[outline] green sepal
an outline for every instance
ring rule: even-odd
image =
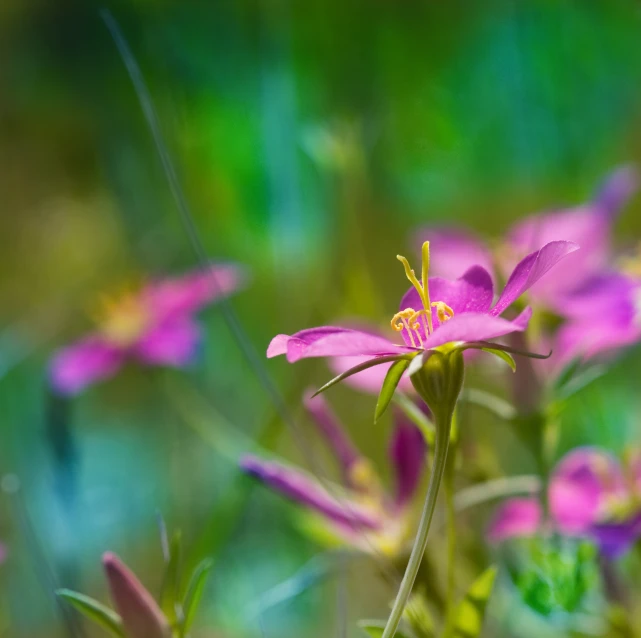
[[[59,596],[67,601],[87,618],[99,625],[113,636],[120,638],[125,638],[120,616],[114,611],[92,598],[83,594],[67,589],[58,589],[55,593]]]
[[[359,627],[372,638],[381,638],[385,628],[385,622],[376,620],[362,620],[357,623]],[[395,633],[395,638],[412,638],[410,635],[398,629]]]
[[[503,350],[495,348],[481,348],[482,351],[493,355],[507,363],[513,372],[516,372],[516,363],[513,356],[509,353]]]
[[[186,589],[185,595],[183,601],[183,620],[180,631],[179,638],[183,638],[187,635],[195,617],[204,589],[208,576],[213,566],[213,561],[208,558],[199,563],[192,574]]]
[[[400,359],[391,365],[386,375],[380,391],[375,410],[374,422],[376,423],[386,410],[391,402],[397,387],[403,375],[411,363],[409,359]]]
[[[462,349],[457,348],[446,352],[438,350],[426,351],[412,362],[409,372],[411,381],[416,391],[432,411],[436,423],[450,422],[463,385],[464,375],[464,361]]]
[[[507,353],[534,359],[545,360],[550,358],[553,353],[552,349],[546,354],[535,353],[521,350],[504,345],[485,341],[480,341],[478,342],[471,342],[460,346],[460,350],[473,349],[483,350],[487,349],[494,350],[500,350]]]
[[[475,638],[480,635],[483,626],[483,622],[488,602],[492,592],[497,573],[497,567],[491,566],[482,573],[474,582],[468,590],[465,596],[459,605],[456,614],[456,622],[454,630],[454,634],[455,638]]]
[[[162,586],[160,598],[160,607],[172,626],[176,626],[180,623],[181,619],[178,614],[178,607],[176,603],[179,601],[179,586],[181,551],[181,535],[180,531],[176,531],[172,537],[169,546],[169,553]]]
[[[401,354],[397,355],[388,355],[374,358],[355,366],[335,377],[328,382],[315,392],[311,397],[312,398],[327,390],[334,385],[353,375],[370,368],[385,363],[406,359],[410,360],[417,355],[411,354]]]

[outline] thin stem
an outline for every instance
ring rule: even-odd
[[[456,452],[456,442],[452,441],[444,477],[444,488],[446,511],[447,539],[447,579],[445,625],[443,634],[444,638],[449,638],[454,628],[456,607],[455,603],[456,593],[456,575],[455,571],[457,538],[456,537],[456,513],[454,493],[454,476]]]
[[[426,548],[429,530],[434,511],[441,482],[444,474],[450,440],[450,432],[452,424],[452,415],[451,413],[442,418],[436,418],[436,426],[434,460],[425,502],[419,523],[416,537],[409,561],[390,615],[383,633],[382,638],[391,638],[395,635],[411,592]]]

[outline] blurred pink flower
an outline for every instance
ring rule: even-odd
[[[506,277],[515,263],[535,246],[558,240],[569,240],[577,243],[582,249],[569,255],[562,266],[539,280],[528,292],[528,303],[548,308],[566,320],[554,335],[547,335],[544,345],[553,347],[554,357],[541,368],[558,372],[576,358],[587,359],[601,355],[641,340],[641,324],[639,309],[641,294],[641,278],[632,270],[640,268],[638,262],[617,270],[611,247],[612,226],[625,204],[638,189],[639,177],[635,168],[624,166],[612,172],[592,200],[579,206],[532,216],[515,224],[496,253],[497,266]],[[458,229],[421,229],[417,234],[417,241],[436,235],[435,255],[449,255],[446,264],[448,276],[458,275],[468,267],[471,259],[485,259],[491,263],[489,249],[481,239]]]
[[[197,311],[219,298],[229,295],[242,285],[245,278],[241,269],[234,265],[217,265],[206,271],[197,271],[178,278],[165,279],[151,282],[135,293],[127,294],[114,301],[105,301],[98,318],[98,330],[55,353],[50,363],[49,373],[52,386],[58,392],[65,395],[77,394],[89,385],[112,376],[130,359],[146,365],[159,366],[184,367],[193,360],[202,335],[194,317]]]
[[[549,520],[543,522],[543,511],[539,500],[532,498],[509,499],[500,507],[491,524],[488,535],[492,542],[499,542],[510,538],[532,536],[544,527],[567,536],[590,537],[597,543],[605,555],[615,557],[627,551],[641,535],[641,457],[637,455],[629,459],[624,466],[612,455],[604,450],[591,447],[576,448],[565,456],[556,467],[551,477],[548,490]]]
[[[323,528],[333,537],[349,545],[369,552],[372,548],[392,554],[397,553],[408,539],[410,506],[426,465],[427,446],[419,429],[400,414],[396,414],[394,432],[390,443],[389,452],[395,480],[395,489],[393,495],[384,490],[372,465],[355,447],[322,395],[312,397],[308,393],[304,404],[331,449],[341,470],[342,480],[335,493],[323,483],[302,470],[285,464],[249,455],[240,460],[241,469],[274,490],[318,514]]]

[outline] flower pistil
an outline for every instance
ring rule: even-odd
[[[425,241],[422,246],[422,274],[420,282],[405,256],[397,255],[397,259],[403,264],[406,276],[417,292],[423,304],[423,308],[419,310],[411,308],[406,308],[395,314],[391,321],[391,328],[397,332],[401,332],[406,329],[413,347],[423,347],[423,340],[420,329],[423,328],[426,338],[434,331],[433,320],[433,308],[435,309],[438,321],[442,324],[454,316],[454,312],[451,307],[441,301],[430,301],[428,280],[429,276],[430,254],[429,241]],[[423,320],[421,325],[418,320],[420,316]]]

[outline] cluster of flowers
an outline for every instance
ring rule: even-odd
[[[267,357],[285,355],[290,364],[309,357],[325,357],[336,376],[321,391],[342,380],[359,390],[378,394],[377,418],[389,407],[395,392],[404,394],[414,406],[414,412],[394,407],[394,428],[389,449],[395,480],[394,490],[385,489],[372,464],[356,448],[323,396],[307,394],[303,403],[339,463],[343,485],[333,487],[298,468],[254,455],[240,459],[241,470],[310,510],[332,538],[360,550],[395,556],[403,554],[415,535],[414,505],[432,446],[432,466],[425,504],[405,576],[382,638],[394,636],[407,602],[423,555],[450,444],[452,421],[463,383],[465,366],[474,365],[480,350],[514,364],[513,354],[545,359],[532,366],[538,376],[535,409],[544,414],[545,389],[574,366],[607,357],[640,340],[641,259],[617,257],[611,246],[611,226],[637,187],[637,174],[627,166],[612,173],[591,202],[574,208],[533,216],[515,225],[492,250],[483,240],[456,228],[423,229],[416,233],[423,262],[418,276],[404,257],[397,256],[411,285],[391,319],[391,329],[400,339],[390,340],[377,329],[324,326],[276,336],[268,346]],[[180,278],[149,283],[139,292],[105,304],[96,331],[53,356],[50,369],[51,386],[61,395],[72,396],[94,383],[112,376],[130,359],[148,365],[183,367],[193,360],[201,336],[193,315],[203,306],[238,289],[246,280],[239,266],[225,265]],[[641,534],[641,455],[633,454],[622,463],[605,450],[584,447],[570,452],[544,480],[544,499],[531,497],[508,500],[499,509],[487,535],[495,543],[512,537],[551,533],[591,539],[608,558],[620,556]],[[108,556],[105,563],[123,625],[132,636],[148,635],[127,627],[131,616],[123,590],[141,590],[115,558]],[[147,600],[148,617],[159,627],[151,635],[169,635],[165,617]],[[506,284],[497,296],[493,280],[502,278]],[[519,342],[504,342],[510,335],[521,335]],[[549,359],[533,353],[553,351]],[[538,321],[529,323],[534,311]]]
[[[528,347],[536,351],[552,350],[553,356],[535,366],[541,382],[551,385],[569,366],[612,355],[618,349],[641,340],[641,272],[634,256],[617,259],[611,248],[612,225],[637,186],[636,172],[627,166],[612,173],[591,202],[571,209],[535,215],[515,225],[494,252],[479,238],[458,229],[427,229],[419,232],[421,243],[429,238],[431,270],[439,275],[429,278],[429,297],[423,299],[421,282],[414,284],[402,299],[391,326],[402,335],[404,344],[392,343],[375,332],[327,326],[274,337],[267,356],[285,355],[290,363],[306,357],[329,357],[330,367],[339,374],[357,370],[344,380],[358,389],[378,393],[384,382],[391,360],[405,354],[425,356],[438,347],[474,348],[490,339],[526,330],[533,310],[554,320],[537,322],[537,330],[528,335]],[[641,533],[641,479],[636,478],[641,467],[637,461],[629,463],[630,475],[604,451],[581,448],[560,462],[550,483],[551,526],[566,534],[587,534],[596,539],[610,556],[623,552]],[[342,526],[361,512],[355,505],[326,507],[331,496],[295,470],[249,457],[241,463],[244,469],[278,491],[318,511],[333,527],[342,512]],[[489,533],[492,540],[533,533],[544,524],[538,499],[511,500],[500,511]],[[414,487],[416,457],[425,455],[408,435],[401,436],[404,426],[400,420],[393,449],[395,461],[401,458]],[[382,506],[377,520],[371,513],[358,519],[359,529],[375,529],[381,539],[398,533],[398,515],[386,516]],[[506,320],[500,316],[525,292],[530,305],[514,318]],[[507,278],[506,286],[495,303],[491,271]],[[334,446],[343,465],[346,457],[358,468],[362,463],[354,451],[347,455],[338,447]],[[313,411],[317,422],[337,424],[318,406]],[[411,393],[410,370],[400,379],[399,390]],[[434,309],[429,327],[418,321],[428,316],[430,307]]]

